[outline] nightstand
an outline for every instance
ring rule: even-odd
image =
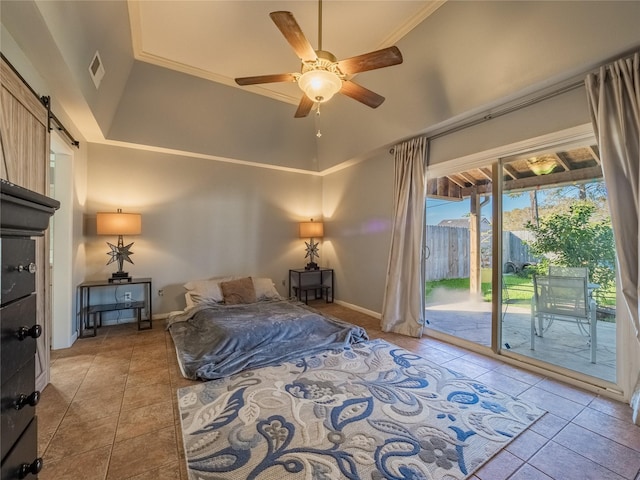
[[[134,310],[139,330],[152,329],[152,302],[151,298],[152,286],[152,278],[134,278],[130,282],[122,283],[114,283],[107,281],[94,281],[84,282],[77,287],[76,299],[79,319],[79,338],[95,337],[97,333],[97,327],[102,325],[102,314],[109,311]],[[127,288],[133,290],[136,285],[142,285],[143,298],[118,299],[118,289]],[[104,301],[105,289],[112,289],[114,301]]]
[[[289,297],[294,296],[307,304],[311,293],[313,299],[325,298],[326,303],[333,303],[334,299],[334,270],[322,267],[316,270],[294,269],[289,269]]]

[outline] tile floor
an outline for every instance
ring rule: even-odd
[[[155,321],[153,330],[137,332],[135,324],[102,327],[97,338],[78,340],[71,348],[52,352],[51,383],[44,390],[37,411],[39,422],[39,451],[46,463],[39,477],[43,480],[115,480],[126,479],[149,480],[187,480],[175,394],[177,388],[195,383],[180,377],[171,337],[163,329],[163,322]],[[630,424],[631,411],[628,406],[433,339],[417,339],[380,332],[378,320],[335,304],[321,303],[314,305],[336,316],[366,327],[371,337],[380,337],[464,373],[505,392],[513,394],[538,405],[549,412],[491,460],[471,478],[485,480],[517,479],[522,480],[555,479],[640,480],[640,427]]]

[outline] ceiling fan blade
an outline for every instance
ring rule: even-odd
[[[394,46],[342,60],[338,62],[338,66],[342,73],[349,75],[399,64],[403,62],[403,58],[401,52],[397,47]]]
[[[235,81],[237,84],[243,86],[250,85],[267,83],[286,82],[296,82],[294,75],[290,73],[286,73],[284,74],[276,74],[256,76],[236,78]]]
[[[311,110],[314,104],[315,103],[304,94],[300,102],[297,110],[294,116],[296,118],[302,118],[307,116]]]
[[[298,57],[304,62],[317,60],[317,56],[313,48],[306,38],[291,12],[285,11],[277,11],[269,14],[273,21],[291,46]]]
[[[344,80],[340,92],[341,93],[354,99],[372,108],[376,108],[384,102],[385,98],[380,95],[357,84],[351,81]]]

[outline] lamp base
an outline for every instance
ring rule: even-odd
[[[132,277],[126,272],[119,271],[112,274],[112,277],[108,279],[108,283],[128,283],[132,281]]]
[[[319,270],[319,266],[314,262],[310,262],[305,266],[305,270]]]

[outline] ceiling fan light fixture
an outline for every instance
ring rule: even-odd
[[[302,74],[298,80],[298,85],[308,98],[315,102],[322,103],[331,99],[342,87],[342,81],[338,75],[330,71],[319,69],[314,70],[310,70]]]
[[[542,156],[538,157],[533,157],[526,160],[530,169],[536,176],[545,175],[551,173],[555,168],[557,164],[553,157],[547,156]]]
[[[314,51],[291,12],[287,11],[274,11],[269,14],[273,21],[302,63],[300,73],[285,73],[235,78],[235,82],[240,86],[295,81],[304,93],[299,103],[294,118],[306,117],[314,105],[329,101],[338,92],[372,108],[377,108],[385,101],[384,97],[352,81],[352,76],[359,73],[400,64],[404,61],[398,47],[389,47],[337,61],[336,57],[328,51],[322,50],[322,0],[318,0],[318,49]]]

